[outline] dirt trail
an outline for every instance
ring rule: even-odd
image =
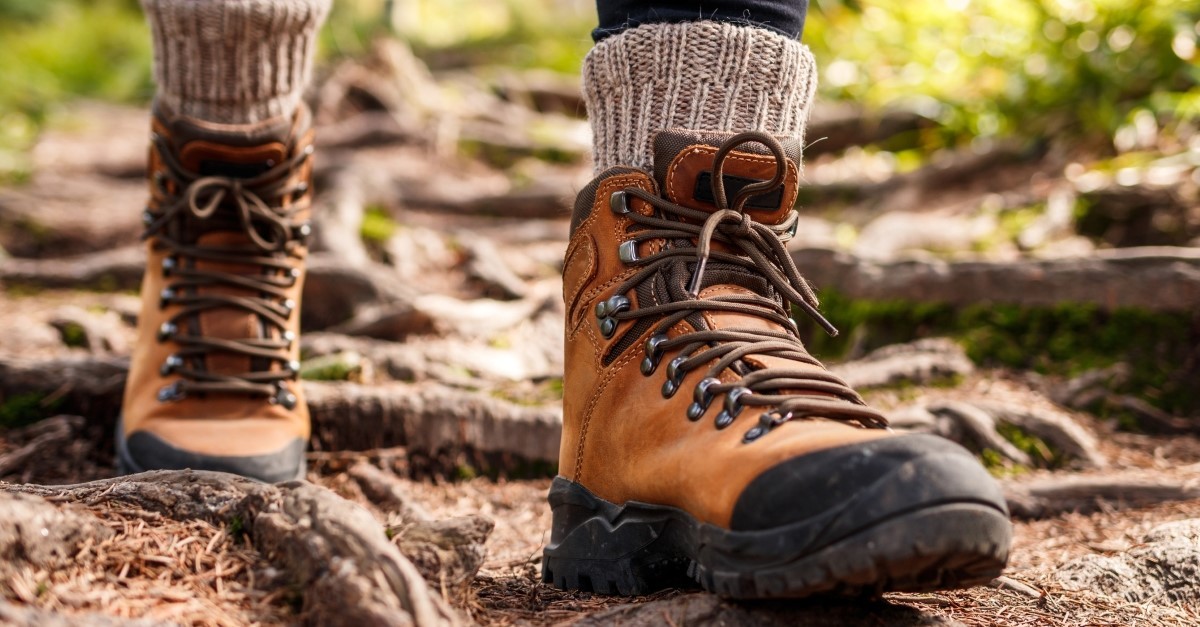
[[[1200,518],[1200,441],[1191,435],[1135,436],[1087,412],[1118,371],[1069,380],[1009,369],[980,369],[953,340],[935,339],[865,351],[836,368],[901,428],[939,433],[973,447],[1001,476],[1018,524],[1010,569],[991,586],[945,593],[773,604],[731,604],[695,591],[669,590],[637,600],[559,591],[540,583],[539,562],[550,521],[544,498],[557,454],[562,379],[561,257],[567,237],[566,200],[590,174],[579,149],[555,161],[497,127],[487,106],[464,112],[463,142],[487,148],[468,158],[429,139],[420,109],[381,114],[319,107],[318,244],[304,304],[304,368],[315,424],[308,483],[267,487],[211,475],[178,472],[113,480],[111,437],[136,322],[142,143],[141,129],[145,111],[81,104],[69,130],[47,132],[35,152],[35,173],[29,182],[0,191],[0,371],[0,592],[0,622],[8,624],[406,624],[844,625],[1200,625],[1200,590],[1194,584],[1200,541],[1190,527],[1161,525]],[[1049,275],[1075,300],[1104,306],[1113,293],[1170,291],[1162,310],[1193,309],[1200,297],[1194,249],[1158,249],[1111,253],[1089,260],[1065,256],[1075,237],[1062,234],[1058,254],[1035,260],[1011,250],[982,260],[880,258],[837,243],[835,222],[810,215],[793,246],[802,270],[845,285],[851,296],[888,299],[897,288],[973,301],[1008,280],[1013,304],[1045,304],[1036,286]],[[858,200],[841,213],[851,223],[937,201],[911,219],[950,239],[971,217],[961,209],[1000,192],[1043,193],[1021,183],[1034,165],[991,154],[987,163],[965,162],[855,187]],[[846,191],[856,155],[822,156],[809,168],[815,203]],[[331,74],[324,102],[349,102],[337,94],[372,89],[371,79],[347,69]],[[1006,173],[933,194],[951,178],[994,163],[1009,163]],[[557,112],[516,111],[507,102],[505,114],[550,118],[570,137],[584,122]],[[1135,406],[1165,429],[1187,430],[1191,423],[1142,404]],[[925,249],[973,251],[973,237],[918,242]]]

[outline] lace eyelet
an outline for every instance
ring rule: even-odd
[[[276,393],[268,401],[273,405],[279,405],[289,410],[294,409],[298,401],[297,397],[289,390],[285,384],[280,382],[276,384]]]
[[[160,402],[172,402],[182,400],[187,396],[181,384],[177,382],[160,389],[157,394],[157,400]]]
[[[621,243],[618,248],[618,259],[625,264],[633,264],[640,260],[637,249],[638,245],[638,241],[634,240],[629,240]]]
[[[615,214],[621,215],[630,213],[631,210],[628,201],[628,193],[624,191],[617,191],[610,195],[610,209]]]
[[[177,267],[178,263],[173,257],[165,257],[162,261],[161,266],[162,276],[167,277],[172,275]]]
[[[647,339],[644,350],[647,356],[641,361],[641,372],[646,376],[653,374],[657,368],[662,355],[662,344],[670,339],[664,334],[656,334]]]
[[[171,322],[163,322],[156,335],[157,339],[160,343],[167,341],[173,336],[178,333],[178,329],[177,325]]]
[[[287,370],[291,372],[294,375],[299,373],[301,368],[301,362],[297,360],[289,360],[286,365]]]
[[[296,337],[295,333],[291,331],[284,331],[282,335],[282,339],[287,342],[288,342],[289,346],[295,341]]]
[[[174,289],[170,288],[164,288],[160,293],[160,301],[159,308],[162,309],[170,305],[172,300],[176,297],[176,293]]]
[[[743,438],[743,443],[751,443],[764,435],[767,431],[766,429],[760,426],[756,426],[746,432]]]
[[[286,313],[290,316],[294,311],[296,307],[296,302],[291,299],[287,299],[281,304]]]
[[[682,363],[686,361],[686,357],[681,356],[675,358],[668,364],[667,373],[667,379],[664,383],[662,389],[662,394],[664,398],[670,398],[677,392],[681,385],[682,373],[679,372],[679,368]]]
[[[155,221],[156,217],[149,209],[143,211],[142,215],[142,219],[144,226],[150,226]]]
[[[713,377],[708,377],[699,382],[696,386],[694,392],[694,402],[689,406],[687,414],[689,420],[695,421],[700,419],[707,410],[714,396],[710,390],[713,386],[722,384],[720,379]]]
[[[733,424],[735,417],[731,415],[723,409],[717,416],[714,423],[717,430],[722,430]]]
[[[669,379],[663,383],[661,392],[664,399],[668,399],[674,396],[674,394],[679,390],[679,384],[676,382]]]
[[[724,406],[725,412],[732,418],[736,418],[741,412],[744,407],[738,403],[742,396],[753,395],[753,391],[744,387],[737,387],[727,393],[725,397]]]
[[[183,359],[177,355],[173,354],[168,356],[160,368],[160,372],[161,376],[168,376],[178,368],[183,367]]]
[[[616,295],[596,305],[595,314],[599,321],[599,326],[601,334],[606,338],[611,338],[615,333],[619,323],[613,316],[617,314],[628,310],[631,306],[631,302],[629,298],[621,295]]]

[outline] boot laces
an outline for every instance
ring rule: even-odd
[[[308,207],[306,182],[293,182],[293,173],[312,156],[311,144],[288,159],[253,177],[202,176],[183,167],[164,138],[156,134],[153,140],[166,168],[155,176],[155,183],[167,198],[157,212],[145,211],[143,240],[152,238],[155,248],[168,251],[160,271],[169,279],[160,296],[160,309],[174,304],[183,307],[161,324],[157,340],[180,346],[159,368],[162,375],[176,374],[181,378],[158,392],[160,402],[180,400],[193,393],[221,393],[263,396],[290,409],[298,402],[284,383],[297,377],[299,364],[290,360],[289,352],[296,338],[288,326],[297,306],[288,293],[302,277],[303,248],[311,232],[310,223],[297,221],[296,215]],[[220,309],[241,311],[258,316],[262,326],[261,337],[232,339],[206,336],[186,330],[201,313]],[[251,371],[234,374],[219,374],[206,369],[207,357],[218,353],[250,358]],[[196,243],[195,232],[235,231],[246,235],[247,245],[203,245]],[[234,272],[196,268],[196,261],[244,266],[254,270]],[[287,208],[282,205],[285,195],[300,199]],[[227,288],[202,294],[198,288]]]
[[[829,333],[836,336],[838,330],[818,312],[819,302],[811,286],[801,275],[785,246],[794,233],[800,216],[794,210],[777,226],[755,221],[746,211],[747,201],[782,187],[786,173],[785,152],[777,139],[761,132],[746,132],[727,139],[714,155],[713,196],[718,210],[711,212],[688,208],[638,188],[628,188],[613,194],[611,207],[631,220],[631,238],[621,246],[621,261],[641,269],[616,288],[614,296],[596,306],[602,334],[610,338],[621,321],[638,321],[626,335],[636,338],[652,325],[641,368],[646,377],[656,372],[664,355],[678,348],[678,354],[668,363],[662,394],[666,399],[676,394],[686,373],[708,365],[704,378],[697,384],[687,418],[698,421],[716,398],[724,396],[724,407],[714,421],[718,430],[730,426],[745,407],[765,409],[757,423],[745,433],[744,442],[752,442],[790,419],[821,418],[846,421],[868,428],[887,428],[886,418],[871,408],[847,383],[826,370],[804,347],[789,311],[792,304],[803,311]],[[747,185],[729,202],[723,179],[724,158],[734,149],[749,143],[763,144],[775,157],[776,169],[773,179]],[[713,285],[723,284],[740,276],[754,276],[768,287],[763,291],[699,297],[707,276],[716,273]],[[709,328],[703,321],[702,312],[726,312],[759,317],[779,328]],[[634,308],[625,294],[662,278],[670,297]],[[765,367],[753,357],[770,355],[796,363],[796,367]],[[651,240],[666,241],[659,251],[639,258],[638,244]],[[657,211],[650,217],[629,209],[629,198],[641,199]],[[701,328],[670,338],[666,332],[685,319]],[[726,372],[734,373],[735,382],[719,378]],[[733,253],[713,249],[714,242],[722,244]]]

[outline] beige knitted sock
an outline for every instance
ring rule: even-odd
[[[293,113],[311,74],[316,34],[329,11],[331,0],[141,0],[153,35],[158,102],[171,113],[219,123],[246,124]]]
[[[781,136],[802,138],[816,84],[816,67],[809,49],[797,41],[764,29],[713,21],[642,25],[601,41],[591,51],[583,64],[583,86],[588,115],[593,129],[595,166],[597,173],[617,164],[649,169],[651,162],[651,136],[655,131],[670,128],[716,131],[762,130]]]

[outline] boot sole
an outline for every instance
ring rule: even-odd
[[[920,592],[973,586],[993,580],[1004,569],[1011,540],[1011,526],[1006,513],[991,502],[956,501],[927,505],[878,520],[867,521],[854,533],[818,547],[794,546],[806,521],[762,531],[733,531],[699,522],[686,512],[675,508],[632,502],[619,506],[599,498],[580,485],[560,477],[555,479],[548,497],[553,510],[553,539],[543,556],[543,581],[562,589],[631,596],[647,594],[667,587],[699,587],[731,599],[799,598],[817,594],[848,596],[876,595],[886,592]]]
[[[187,458],[191,464],[169,464],[177,469],[205,470],[221,472],[230,472],[246,478],[269,483],[293,480],[298,481],[306,479],[307,467],[306,459],[301,455],[294,473],[284,473],[285,476],[268,477],[264,467],[270,465],[269,456],[263,456],[263,463],[259,463],[253,458],[225,458],[204,456],[180,451],[179,458]],[[145,468],[135,460],[129,449],[124,433],[122,417],[118,417],[115,432],[116,466],[118,475],[129,475],[165,468]],[[231,465],[241,468],[241,472],[232,472]]]

